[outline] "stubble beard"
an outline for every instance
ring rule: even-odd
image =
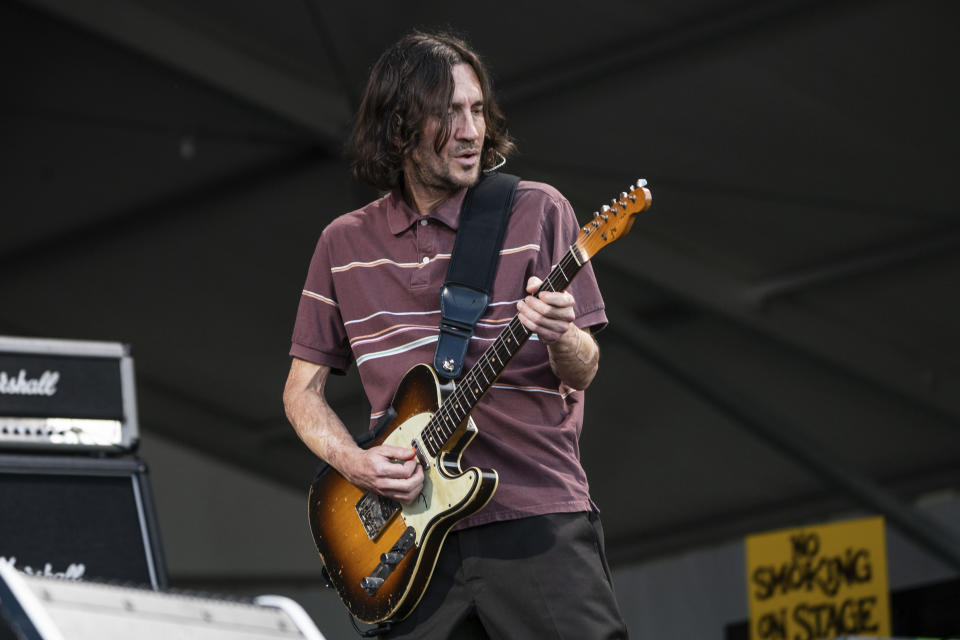
[[[414,157],[414,168],[418,182],[431,189],[446,191],[456,191],[465,187],[472,187],[480,180],[480,157],[478,154],[478,161],[468,174],[458,177],[451,169],[451,165],[455,163],[455,155],[468,149],[458,149],[449,156],[445,157],[434,154],[429,158],[429,162],[423,162],[421,158]]]

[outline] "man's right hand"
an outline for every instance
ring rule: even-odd
[[[416,457],[413,449],[387,445],[376,446],[366,450],[359,448],[342,422],[326,401],[325,386],[330,373],[330,367],[293,358],[283,396],[286,413],[298,435],[317,456],[331,464],[353,484],[409,505],[419,496],[424,482],[423,470]]]
[[[352,484],[398,501],[406,505],[412,504],[421,492],[424,482],[423,470],[416,456],[413,448],[406,448],[389,445],[380,445],[367,449],[358,449],[349,458],[348,468],[342,470],[345,476]]]

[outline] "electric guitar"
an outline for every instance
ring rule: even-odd
[[[399,384],[390,407],[381,424],[382,430],[369,446],[384,444],[414,448],[424,471],[424,486],[418,499],[409,507],[353,485],[330,466],[316,477],[309,490],[308,513],[313,539],[331,581],[351,614],[365,623],[398,621],[408,616],[420,600],[430,580],[441,547],[450,529],[460,520],[480,510],[491,499],[499,481],[495,469],[460,468],[460,456],[478,432],[469,414],[531,335],[516,316],[457,384],[442,384],[432,366],[420,364],[408,371]],[[595,215],[593,220],[581,228],[576,241],[543,282],[540,291],[563,291],[595,252],[629,232],[637,214],[651,206],[651,193],[642,179]]]

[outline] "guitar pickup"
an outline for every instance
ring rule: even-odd
[[[429,466],[428,460],[421,449],[417,440],[413,440],[411,444],[414,450],[419,463],[426,470]]]

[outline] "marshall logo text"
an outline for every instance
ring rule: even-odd
[[[30,566],[24,566],[22,570],[24,574],[35,576],[52,577],[70,580],[81,580],[84,576],[86,572],[86,566],[81,563],[72,563],[63,571],[54,571],[50,562],[44,564],[42,568],[34,568]],[[16,569],[17,558],[13,557],[7,558],[0,555],[0,562],[3,562]]]
[[[45,370],[39,378],[28,378],[26,370],[21,369],[17,375],[9,376],[7,372],[0,371],[0,394],[9,395],[44,396],[52,396],[56,394],[60,373],[56,371]]]

